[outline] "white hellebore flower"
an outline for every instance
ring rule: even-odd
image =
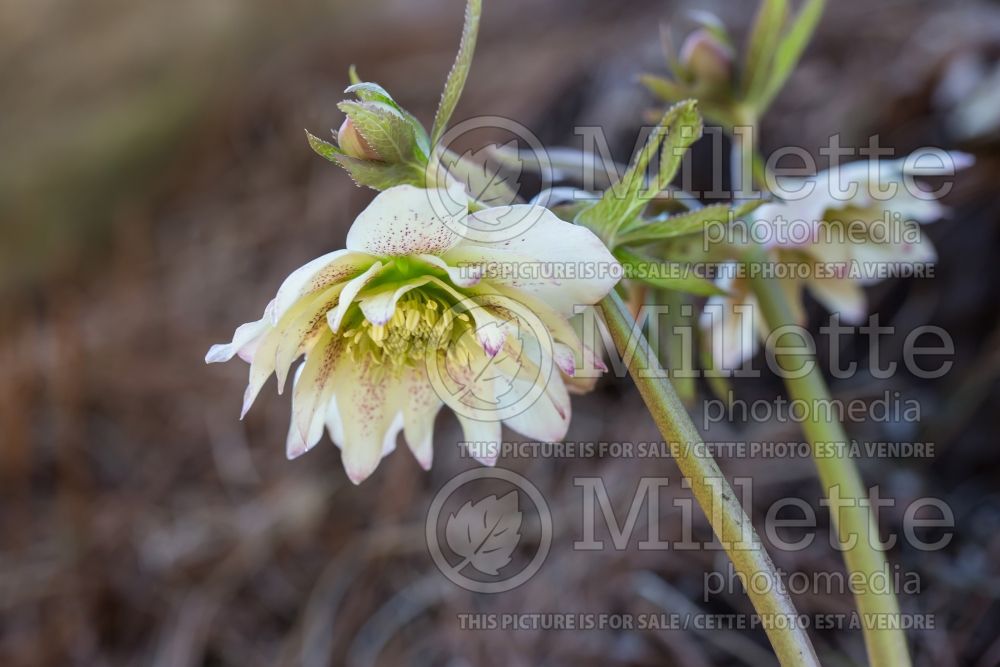
[[[818,301],[848,324],[861,324],[869,312],[863,286],[880,281],[898,267],[930,264],[936,260],[935,250],[918,226],[944,217],[946,210],[930,193],[920,190],[913,180],[914,176],[950,175],[972,163],[972,157],[959,152],[929,151],[890,161],[857,161],[806,179],[782,179],[779,194],[784,200],[765,204],[751,213],[750,239],[762,244],[776,263],[799,266],[803,271],[789,272],[793,277],[779,278],[799,323],[805,323],[800,294],[803,284]],[[769,330],[760,313],[746,277],[725,269],[718,283],[728,294],[711,298],[701,319],[702,329],[710,335],[713,357],[722,368],[734,370],[755,354],[758,344],[755,329],[765,335]],[[794,275],[804,275],[800,282]]]
[[[346,473],[357,484],[373,473],[382,457],[393,450],[400,430],[422,468],[431,466],[434,419],[445,401],[455,409],[467,443],[500,443],[501,421],[528,437],[547,442],[564,438],[571,417],[568,387],[586,386],[586,380],[572,377],[582,368],[591,377],[605,368],[592,351],[584,347],[567,320],[577,304],[595,304],[612,289],[620,272],[609,270],[592,279],[551,279],[548,272],[483,274],[482,266],[548,265],[563,261],[616,264],[610,252],[590,230],[562,221],[542,206],[518,205],[488,209],[469,214],[462,186],[428,191],[404,184],[381,192],[356,219],[347,235],[346,248],[323,255],[293,272],[282,284],[260,320],[239,326],[230,343],[211,347],[206,362],[225,362],[237,354],[251,365],[243,406],[244,416],[271,373],[276,375],[280,394],[294,362],[304,356],[294,377],[291,424],[286,454],[293,459],[317,445],[325,427],[341,451]],[[472,392],[488,407],[514,388],[537,398],[516,412],[480,410],[471,415],[433,383],[437,375]],[[492,242],[469,230],[487,229],[511,218],[533,220],[533,224],[513,238]],[[496,447],[471,452],[486,465],[495,463]]]

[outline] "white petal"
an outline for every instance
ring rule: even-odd
[[[748,214],[745,219],[751,226],[750,234],[751,238],[760,240],[765,248],[810,246],[816,241],[823,218],[824,210],[838,203],[826,197],[818,198],[814,196],[796,200],[768,203]]]
[[[863,285],[873,284],[881,280],[886,276],[881,272],[889,265],[919,265],[933,263],[937,256],[935,248],[930,240],[914,222],[898,224],[890,233],[891,242],[871,242],[857,244],[854,250],[854,258],[857,263],[856,268],[862,273],[857,282]]]
[[[607,372],[608,368],[599,354],[584,344],[583,349],[583,361],[582,365],[574,369],[574,373],[563,378],[566,387],[569,392],[575,394],[586,394],[593,390],[600,375]],[[557,342],[554,347],[558,349],[563,345]]]
[[[316,411],[312,418],[307,435],[303,437],[302,433],[294,421],[291,422],[288,434],[286,440],[286,455],[289,460],[297,458],[311,449],[318,443],[322,436],[324,424],[324,411],[320,409]]]
[[[359,304],[364,316],[372,325],[384,325],[391,319],[394,313],[399,299],[408,292],[429,282],[431,278],[426,276],[414,280],[396,288],[391,287],[366,295],[361,296]]]
[[[245,417],[263,386],[274,371],[275,350],[280,339],[276,329],[272,329],[263,339],[255,354],[250,367],[247,387],[245,391],[241,410],[240,419]]]
[[[423,368],[411,368],[404,372],[402,387],[403,395],[404,433],[407,444],[422,468],[429,471],[433,458],[433,432],[435,419],[442,405],[442,401],[434,390]]]
[[[564,439],[570,423],[571,411],[569,395],[560,375],[554,373],[547,381],[545,393],[523,412],[503,420],[506,425],[533,440],[545,442],[556,442]]]
[[[271,327],[272,315],[276,302],[272,300],[267,306],[261,319],[241,325],[235,330],[231,343],[225,344],[216,344],[211,347],[205,358],[206,363],[216,363],[230,361],[234,355],[239,354],[241,358],[248,362],[252,361],[253,354],[263,337]]]
[[[867,301],[864,291],[856,281],[845,278],[838,279],[834,278],[818,279],[812,278],[807,281],[808,288],[815,297],[821,303],[832,313],[838,313],[844,322],[850,324],[859,324],[864,322],[867,315]]]
[[[464,440],[470,454],[478,461],[484,465],[491,467],[495,465],[501,442],[502,427],[500,421],[480,421],[458,414],[456,415],[462,427]]]
[[[339,411],[335,393],[330,399],[327,405],[327,410],[325,419],[326,425],[330,438],[339,448],[343,448],[344,436],[344,430]]]
[[[575,353],[572,348],[561,343],[554,343],[553,357],[556,364],[560,371],[566,375],[571,377],[575,375],[577,362]]]
[[[482,269],[478,266],[451,266],[443,259],[434,255],[423,254],[415,256],[420,260],[444,271],[448,274],[450,280],[458,287],[470,287],[479,283],[482,276]]]
[[[707,302],[700,318],[700,327],[709,336],[711,357],[714,361],[717,370],[732,370],[740,368],[746,360],[751,359],[758,349],[758,339],[754,320],[759,318],[759,311],[755,300],[750,296],[735,300],[725,297],[713,296]]]
[[[519,307],[514,312],[527,311],[534,315],[548,331],[553,339],[562,343],[571,348],[577,356],[578,361],[582,360],[583,345],[568,319],[548,304],[532,294],[501,285],[493,284],[470,290],[475,296],[475,301],[483,305],[512,310],[511,306]]]
[[[309,262],[293,272],[287,277],[278,290],[272,315],[272,321],[276,322],[304,295],[346,280],[371,266],[376,259],[368,255],[344,249],[331,252]]]
[[[394,448],[396,438],[403,425],[403,412],[399,402],[400,392],[393,387],[393,379],[385,370],[373,368],[370,362],[356,363],[351,361],[336,366],[333,380],[337,405],[343,430],[342,461],[349,479],[357,485],[374,471],[382,457]]]
[[[900,192],[893,198],[883,203],[884,208],[900,216],[903,220],[921,223],[928,223],[936,221],[947,216],[949,211],[946,207],[936,200],[924,196],[918,197],[901,187]]]
[[[348,282],[340,293],[336,308],[328,312],[327,319],[329,326],[333,331],[337,332],[348,309],[360,291],[384,269],[382,263],[377,261],[363,273]]]
[[[274,353],[274,368],[277,376],[278,394],[282,393],[290,366],[297,357],[310,351],[324,330],[328,328],[326,320],[327,313],[334,308],[344,287],[344,283],[339,283],[320,293],[303,297],[287,312],[275,329],[280,339]]]
[[[584,377],[594,377],[607,372],[608,368],[600,356],[595,353],[592,349],[578,341],[579,348],[559,342],[553,343],[553,357],[557,366],[563,374],[570,378],[580,375]]]
[[[467,198],[460,184],[454,183],[447,189],[423,189],[408,185],[395,186],[380,193],[355,220],[347,235],[346,248],[382,257],[411,255],[424,253],[439,254],[459,243],[464,231],[464,218],[467,212]]]
[[[575,305],[594,304],[605,296],[621,278],[621,267],[600,239],[588,229],[561,220],[548,210],[527,205],[486,209],[472,214],[478,226],[485,227],[507,215],[534,216],[538,218],[526,232],[515,238],[490,243],[482,241],[465,241],[443,256],[449,264],[472,263],[507,267],[497,275],[485,274],[484,279],[532,293],[565,316],[572,316]]]
[[[308,442],[309,438],[315,427],[315,418],[319,413],[321,426],[325,417],[329,400],[336,388],[334,380],[336,369],[351,365],[351,360],[341,355],[343,347],[342,339],[325,330],[314,349],[306,358],[296,375],[292,395],[292,421],[299,431],[302,439]]]
[[[286,440],[286,457],[290,460],[297,458],[309,450],[317,444],[322,434],[323,415],[322,410],[317,410],[310,419],[307,432],[303,431],[296,419],[295,409],[298,405],[293,391],[293,413],[290,421],[289,430]],[[293,386],[298,384],[306,365],[302,363],[296,369],[293,380]]]

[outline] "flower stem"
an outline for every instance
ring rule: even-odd
[[[694,496],[708,518],[715,534],[727,552],[761,620],[782,667],[819,665],[816,654],[780,577],[735,493],[722,473],[673,388],[666,379],[655,354],[619,296],[613,290],[599,305],[614,342],[664,439],[674,445],[675,458],[681,471],[690,482]],[[768,582],[766,586],[747,586],[746,582],[760,582],[762,577]]]
[[[835,456],[815,456],[816,443],[847,443],[847,436],[842,425],[830,414],[830,410],[817,407],[830,405],[830,393],[812,354],[805,358],[797,347],[792,355],[779,354],[776,346],[775,361],[784,372],[784,381],[791,399],[804,405],[807,412],[803,425],[806,436],[814,448],[814,459],[826,498],[830,501],[831,513],[851,581],[860,578],[862,583],[855,595],[870,664],[876,667],[907,667],[911,664],[905,636],[901,628],[898,602],[892,590],[879,590],[871,585],[875,576],[882,577],[889,572],[886,557],[879,544],[878,529],[868,503],[868,495],[856,465],[839,447],[830,448]],[[771,331],[796,323],[791,308],[777,282],[754,274],[752,285],[764,319]],[[810,363],[809,372],[803,372],[803,363]]]

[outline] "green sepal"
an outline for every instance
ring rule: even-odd
[[[359,81],[346,88],[344,92],[355,95],[364,102],[376,102],[390,106],[404,118],[411,125],[419,152],[418,158],[425,164],[429,157],[429,137],[424,127],[416,118],[397,103],[387,90],[377,83]]]
[[[423,170],[413,163],[389,163],[355,158],[342,154],[330,158],[346,170],[357,185],[369,187],[381,191],[399,185],[408,184],[423,188],[427,186]]]
[[[338,108],[350,118],[358,132],[377,154],[382,161],[390,163],[407,162],[419,157],[416,133],[411,123],[404,114],[391,104],[375,101],[347,101],[339,102]]]
[[[345,155],[339,147],[316,136],[305,130],[308,142],[311,148],[319,155],[332,162],[338,163],[338,157]]]

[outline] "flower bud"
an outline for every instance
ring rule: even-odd
[[[381,160],[380,156],[368,143],[359,131],[349,116],[343,122],[337,133],[337,139],[339,146],[348,156],[359,159],[368,160]]]
[[[680,60],[682,64],[691,74],[695,82],[713,86],[717,86],[728,83],[731,79],[733,58],[731,49],[723,43],[707,29],[702,28],[693,32],[685,39],[680,52]]]

